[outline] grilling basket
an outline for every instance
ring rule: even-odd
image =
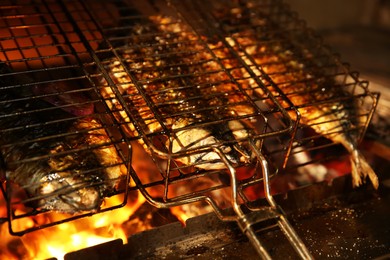
[[[61,1],[41,0],[7,5],[0,8],[0,61],[0,118],[1,186],[7,209],[2,221],[8,221],[11,234],[21,235],[35,230],[122,207],[126,204],[131,191],[139,190],[151,205],[161,208],[169,208],[201,201],[212,207],[219,218],[228,221],[236,221],[261,256],[266,259],[271,257],[259,240],[257,231],[279,227],[301,258],[312,258],[309,252],[273,198],[271,192],[271,177],[281,174],[308,174],[315,178],[327,174],[323,164],[341,157],[350,162],[353,187],[368,181],[377,188],[377,177],[357,148],[373,115],[379,94],[368,92],[368,82],[360,80],[358,73],[351,71],[287,5],[278,0],[240,1],[155,1],[136,3],[129,1]],[[48,223],[39,222],[45,215],[59,213]],[[22,228],[20,223],[32,217],[35,222]],[[259,206],[255,200],[264,196],[268,204]]]

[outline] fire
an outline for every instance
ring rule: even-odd
[[[127,242],[127,238],[124,232],[120,227],[116,227],[112,225],[109,225],[104,228],[104,233],[107,233],[103,235],[101,229],[99,229],[99,234],[94,234],[95,230],[87,230],[79,232],[69,235],[69,240],[65,243],[60,239],[58,239],[58,234],[62,234],[65,232],[69,232],[67,228],[70,226],[70,230],[72,230],[71,224],[69,225],[65,224],[60,226],[57,235],[49,231],[52,236],[55,235],[53,243],[49,238],[44,242],[48,245],[45,247],[40,249],[37,253],[36,258],[42,259],[50,256],[58,259],[62,259],[65,254],[70,252],[84,248],[90,247],[95,245],[104,243],[116,239],[122,239],[122,241]]]
[[[33,232],[27,233],[21,237],[15,237],[9,234],[7,223],[3,223],[0,227],[1,242],[0,245],[0,259],[45,259],[53,257],[59,259],[63,259],[64,255],[67,253],[100,244],[117,239],[121,239],[126,244],[128,235],[122,227],[122,223],[126,221],[146,200],[136,191],[137,198],[120,209],[105,212],[88,217],[69,222],[64,223],[51,227]],[[35,224],[33,218],[28,218],[22,221],[18,220],[16,223],[18,229],[27,229]],[[123,196],[116,196],[106,200],[106,206],[117,205],[123,200]],[[54,216],[45,219],[47,222],[56,220]],[[130,194],[134,197],[136,195]]]

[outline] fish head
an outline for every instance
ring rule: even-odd
[[[96,181],[91,181],[91,176],[85,178],[69,171],[65,171],[63,172],[58,172],[52,173],[41,178],[39,188],[38,195],[39,193],[41,198],[38,203],[40,208],[41,207],[48,210],[53,210],[65,213],[75,213],[85,211],[98,210],[103,200],[98,187],[93,185]]]

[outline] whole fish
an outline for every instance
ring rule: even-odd
[[[354,187],[360,186],[368,176],[375,189],[379,185],[377,176],[365,158],[357,148],[358,144],[357,134],[352,130],[360,124],[356,118],[359,113],[359,107],[352,101],[353,95],[341,84],[321,72],[321,67],[316,68],[315,62],[316,56],[303,46],[297,47],[292,47],[285,35],[274,33],[280,31],[271,26],[278,26],[268,24],[262,17],[243,15],[237,8],[229,14],[225,12],[224,20],[232,21],[226,17],[234,16],[236,21],[241,21],[239,29],[224,39],[235,51],[241,55],[243,61],[252,68],[259,78],[269,77],[297,108],[301,116],[301,122],[311,127],[318,133],[328,138],[334,142],[342,144],[350,154],[351,170],[352,179]],[[301,49],[304,62],[300,62],[296,57]],[[269,35],[261,30],[262,26],[269,31]],[[264,95],[260,88],[257,91],[259,95]],[[259,28],[258,30],[249,28]],[[288,108],[288,104],[283,104]],[[307,67],[316,69],[311,70]]]
[[[5,75],[11,71],[2,64],[2,75],[0,82],[0,151],[4,175],[1,179],[17,185],[27,193],[26,205],[35,208],[70,213],[98,210],[103,201],[104,197],[115,191],[121,179],[125,176],[126,172],[121,165],[121,160],[103,127],[96,119],[91,118],[77,119],[60,108],[56,108],[42,100],[18,96],[16,89],[18,84],[15,77]]]
[[[117,58],[105,59],[104,64],[117,88],[130,110],[133,120],[131,120],[105,79],[101,80],[102,87],[101,92],[111,110],[123,121],[128,122],[128,132],[133,136],[140,136],[141,131],[147,138],[139,140],[147,150],[165,154],[173,155],[176,161],[202,169],[225,169],[226,165],[211,147],[218,147],[226,156],[229,162],[235,165],[250,162],[249,150],[238,141],[249,137],[249,131],[247,124],[238,119],[231,108],[226,108],[227,94],[232,83],[220,73],[213,73],[214,68],[210,64],[210,56],[205,54],[204,46],[193,44],[197,40],[196,35],[192,33],[180,22],[170,17],[160,16],[148,17],[152,23],[134,26],[133,33],[129,34],[127,43],[117,49],[121,62]],[[161,135],[172,133],[164,142],[165,147],[161,148],[154,143],[152,136]],[[133,125],[132,121],[136,121],[137,125]],[[254,108],[248,110],[253,113]]]

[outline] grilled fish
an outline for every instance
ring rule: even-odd
[[[271,45],[262,45],[260,40],[256,38],[257,34],[249,30],[242,30],[233,34],[232,37],[227,37],[226,40],[235,50],[243,55],[243,59],[260,77],[264,73],[270,77],[270,78],[298,109],[301,116],[301,122],[311,127],[318,133],[328,138],[334,142],[342,144],[350,154],[351,168],[351,173],[354,187],[360,186],[368,176],[373,186],[378,187],[378,179],[374,171],[357,148],[357,138],[351,130],[359,122],[354,122],[354,117],[352,116],[359,108],[351,102],[351,95],[333,80],[326,78],[326,76],[314,74],[305,69],[305,64],[299,62],[294,56],[293,52],[288,50],[282,43],[275,40]],[[262,34],[257,37],[267,37]],[[260,92],[261,95],[265,94]]]
[[[25,204],[34,208],[70,213],[98,210],[103,201],[104,197],[115,191],[126,172],[121,165],[121,160],[115,149],[110,143],[110,139],[102,126],[95,118],[75,119],[60,108],[54,107],[42,100],[21,98],[9,88],[10,79],[6,80],[2,77],[0,89],[0,153],[4,168],[5,175],[1,178],[16,184],[25,191],[28,197]],[[3,66],[2,70],[10,71]]]
[[[247,163],[250,157],[247,149],[236,140],[248,138],[249,132],[246,124],[234,118],[234,111],[230,108],[226,108],[226,98],[232,84],[228,79],[222,77],[218,74],[211,72],[209,55],[204,56],[205,51],[201,45],[191,45],[191,49],[182,44],[194,42],[196,36],[180,23],[168,17],[158,16],[149,18],[153,21],[152,25],[135,26],[134,33],[129,36],[126,44],[118,49],[121,61],[115,58],[105,60],[106,67],[119,92],[129,107],[134,120],[130,119],[104,78],[100,83],[105,86],[100,90],[111,110],[115,112],[122,121],[128,122],[128,132],[133,136],[139,136],[139,130],[150,136],[171,132],[171,136],[164,142],[169,154],[178,154],[189,151],[184,155],[175,157],[176,161],[202,169],[222,169],[226,167],[212,147],[218,147],[232,164]],[[157,149],[154,143],[140,139],[146,150]],[[201,151],[192,153],[196,149]],[[135,126],[132,121],[138,122]]]

